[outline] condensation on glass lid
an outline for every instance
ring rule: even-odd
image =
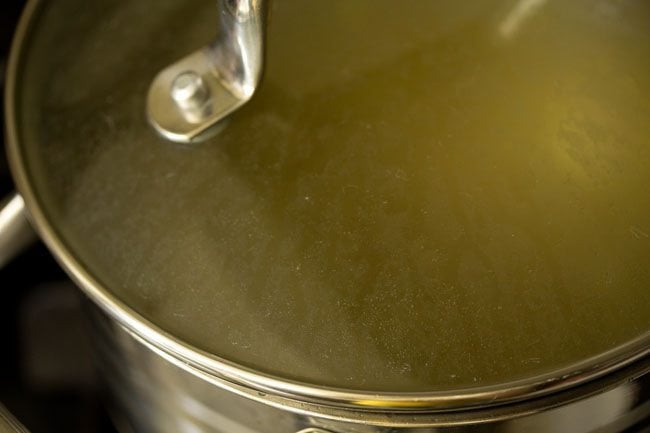
[[[650,313],[650,201],[646,192],[650,181],[650,3],[641,0],[585,1],[408,2],[409,7],[388,0],[325,2],[273,1],[264,79],[254,99],[232,116],[218,136],[195,147],[180,146],[159,138],[144,119],[144,97],[154,73],[212,38],[216,15],[210,1],[98,1],[71,20],[61,20],[79,7],[74,0],[60,0],[43,7],[25,60],[20,109],[21,132],[35,188],[64,242],[101,282],[143,316],[189,343],[231,361],[281,377],[342,388],[375,391],[436,391],[497,384],[553,372],[647,335]]]

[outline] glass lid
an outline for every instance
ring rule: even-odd
[[[648,336],[650,316],[650,5],[646,0],[582,0],[406,1],[380,0],[324,1],[276,0],[270,3],[264,76],[254,97],[225,121],[218,134],[198,144],[176,144],[158,135],[145,118],[146,96],[153,77],[166,66],[210,41],[216,33],[217,11],[211,0],[58,0],[40,4],[27,32],[17,75],[15,115],[22,162],[35,197],[66,249],[113,295],[159,327],[191,345],[230,362],[280,378],[329,387],[376,392],[431,392],[494,386],[553,373]]]

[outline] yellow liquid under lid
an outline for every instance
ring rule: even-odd
[[[502,383],[554,371],[616,347],[649,331],[650,309],[650,3],[640,0],[600,1],[411,1],[365,0],[333,2],[273,1],[268,38],[268,59],[263,83],[255,99],[232,117],[218,137],[192,148],[159,139],[144,119],[144,96],[156,71],[211,39],[216,18],[210,2],[175,1],[99,2],[85,9],[70,0],[59,0],[46,7],[37,22],[25,68],[20,120],[29,168],[44,206],[67,245],[97,278],[134,309],[174,335],[226,359],[282,377],[335,387],[384,391],[436,391]],[[76,20],[62,20],[76,10]]]

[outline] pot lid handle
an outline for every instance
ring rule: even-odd
[[[156,75],[149,89],[146,111],[150,124],[163,136],[176,142],[194,142],[211,135],[219,121],[243,105],[252,97],[261,79],[263,67],[264,41],[267,0],[217,0],[220,24],[217,37],[214,42],[194,52],[165,68]]]

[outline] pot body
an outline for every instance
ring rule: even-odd
[[[111,393],[118,425],[125,431],[144,433],[251,433],[255,432],[276,433],[299,432],[306,429],[329,432],[356,432],[360,433],[405,431],[414,432],[450,432],[607,433],[630,431],[650,419],[650,363],[645,358],[622,370],[576,388],[531,401],[463,412],[371,412],[299,402],[279,396],[273,396],[232,383],[199,370],[155,348],[110,317],[90,301],[88,307],[99,367]]]

